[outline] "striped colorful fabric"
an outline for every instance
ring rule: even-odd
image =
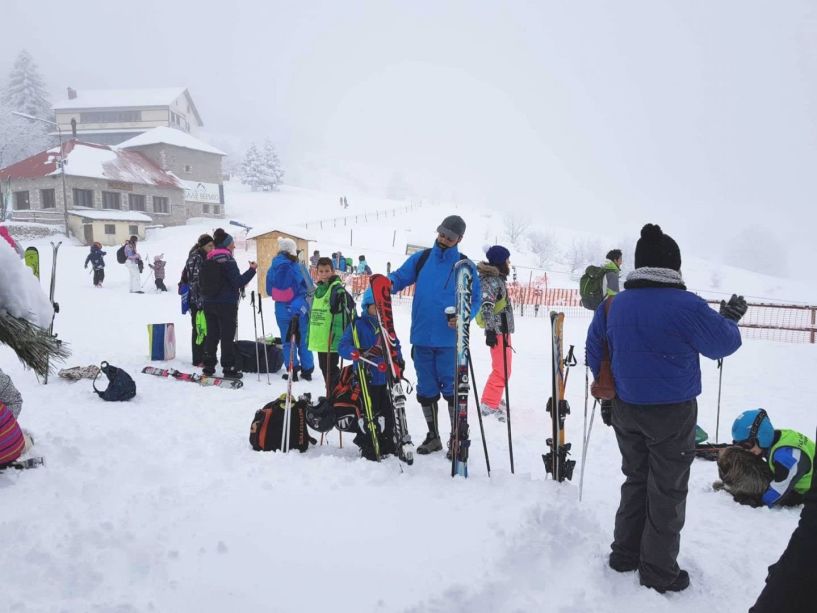
[[[1,467],[19,458],[23,452],[25,447],[25,443],[22,431],[17,421],[11,412],[5,404],[0,403],[0,467]]]
[[[151,360],[171,360],[175,358],[175,330],[173,322],[163,324],[148,324],[149,350]]]

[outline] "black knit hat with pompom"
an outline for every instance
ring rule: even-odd
[[[677,243],[668,235],[663,233],[659,225],[647,224],[641,229],[641,237],[637,242],[635,252],[635,268],[649,267],[664,268],[680,271],[681,267],[681,255]]]

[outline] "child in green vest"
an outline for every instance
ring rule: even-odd
[[[811,488],[815,453],[815,443],[803,434],[792,430],[775,430],[772,425],[765,410],[761,408],[742,412],[733,423],[732,432],[734,443],[756,455],[760,455],[767,461],[773,476],[773,480],[762,497],[762,502],[770,508],[782,502],[787,505],[798,504],[802,501],[803,495]]]
[[[313,299],[309,323],[308,350],[317,352],[319,365],[327,387],[327,395],[337,382],[339,373],[337,348],[345,328],[351,321],[354,315],[354,301],[346,291],[341,280],[335,273],[334,267],[331,259],[327,257],[320,257],[317,262],[316,272],[318,281]]]

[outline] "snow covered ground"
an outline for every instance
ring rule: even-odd
[[[341,450],[336,432],[325,446],[287,455],[252,452],[247,441],[253,412],[286,389],[279,373],[268,381],[247,373],[243,390],[223,390],[139,374],[148,361],[146,323],[176,322],[178,358],[167,365],[190,372],[189,318],[180,314],[178,296],[169,293],[129,295],[127,273],[108,249],[105,288],[96,290],[82,265],[88,248],[64,243],[59,254],[56,298],[61,306],[54,329],[74,350],[68,365],[85,365],[106,360],[129,371],[137,383],[138,397],[122,404],[98,400],[87,379],[74,384],[55,378],[43,387],[6,348],[0,348],[0,363],[24,394],[22,424],[36,435],[36,454],[47,457],[46,468],[0,474],[0,568],[4,568],[0,611],[27,612],[332,611],[746,611],[761,590],[767,566],[777,559],[798,519],[798,509],[749,509],[710,489],[718,474],[714,462],[694,462],[679,564],[690,572],[693,586],[684,593],[664,596],[638,586],[636,574],[617,574],[606,566],[620,484],[619,457],[613,433],[596,419],[586,468],[584,501],[577,502],[578,466],[572,483],[547,481],[542,461],[548,429],[549,326],[546,318],[518,317],[511,395],[516,475],[510,475],[505,425],[486,420],[492,474],[488,478],[474,414],[469,480],[453,479],[441,454],[421,457],[403,472],[394,458],[377,464],[361,460],[347,437]],[[725,364],[719,438],[727,439],[733,417],[743,409],[765,406],[775,424],[814,435],[815,420],[803,390],[817,363],[815,347],[748,340]],[[421,236],[431,243],[438,221],[453,209],[425,206],[409,214],[354,226],[354,247],[348,249],[348,229],[308,230],[323,254],[342,248],[352,258],[365,251],[375,271],[401,261],[406,236]],[[351,209],[342,212],[334,195],[287,188],[276,194],[230,193],[229,217],[251,225],[287,224],[390,206],[389,202],[349,198]],[[171,291],[190,245],[201,232],[214,229],[211,220],[151,232],[140,248],[144,255],[165,254]],[[580,456],[585,373],[579,367],[570,374],[567,395],[573,410],[566,427],[577,460]],[[792,293],[799,285],[734,269],[722,277],[724,290],[757,293],[773,286]],[[699,423],[715,438],[718,370],[704,359]],[[476,257],[497,219],[462,208],[470,227],[462,250]],[[575,344],[580,365],[587,317],[568,317],[565,343]],[[489,367],[488,351],[476,336],[473,348],[478,382],[484,383]],[[421,412],[412,397],[408,404],[409,427],[417,443],[425,436]],[[252,314],[247,302],[240,304],[239,337],[252,339]],[[712,273],[681,244],[685,262],[702,281]],[[397,334],[408,339],[409,304],[396,307]],[[296,391],[320,394],[321,384],[298,382]],[[267,331],[277,332],[269,301],[265,309]],[[780,298],[809,301],[810,295],[781,292]],[[41,266],[45,288],[51,266],[46,256]],[[236,252],[241,269],[253,253]],[[391,248],[395,229],[404,239]],[[50,249],[45,239],[37,244],[45,255]]]

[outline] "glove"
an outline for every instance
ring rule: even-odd
[[[290,321],[286,334],[286,341],[288,342],[292,339],[293,333],[295,336],[295,344],[300,345],[299,321],[297,317],[293,317]]]
[[[612,401],[608,400],[602,400],[600,412],[601,418],[604,424],[608,426],[612,426]]]
[[[721,300],[719,312],[722,316],[738,323],[748,309],[748,306],[743,296],[737,296],[734,293],[728,302]]]
[[[497,337],[496,332],[490,330],[486,330],[485,335],[485,340],[487,347],[494,348],[497,344]]]
[[[143,262],[140,258],[138,261],[137,259],[138,270],[140,274],[143,272],[144,266]]]

